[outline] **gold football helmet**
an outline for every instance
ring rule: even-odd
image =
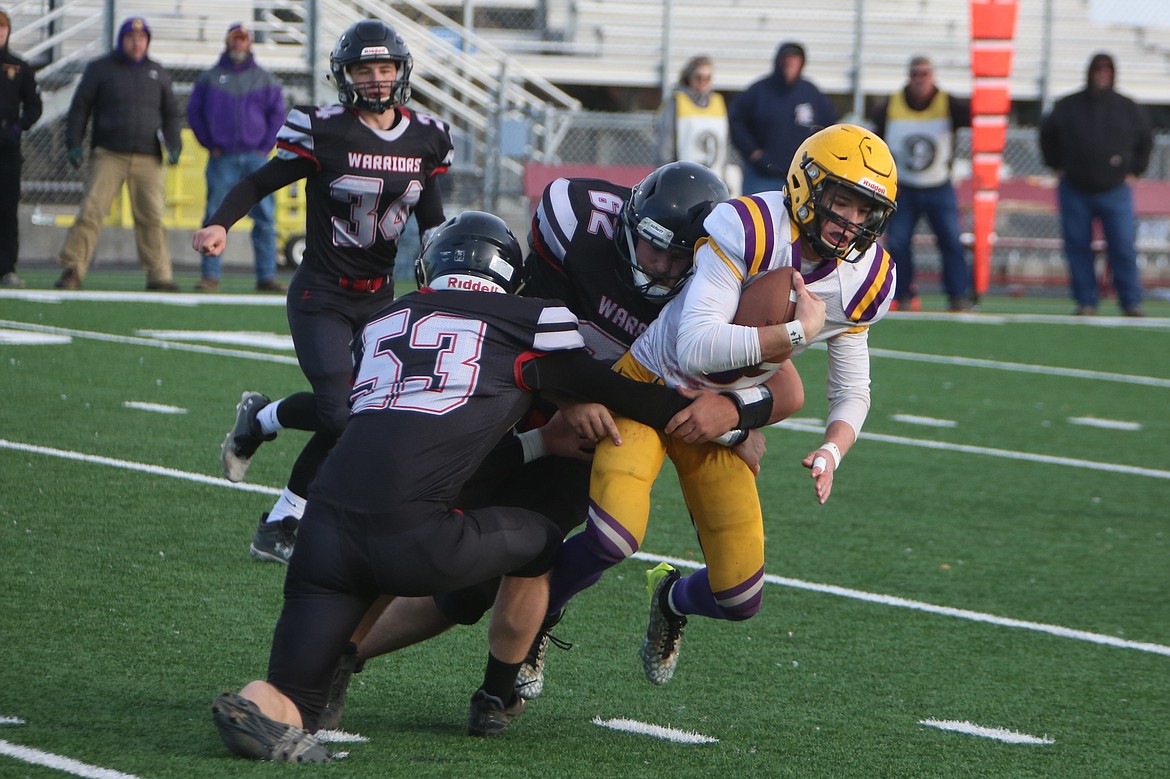
[[[886,143],[873,132],[857,125],[837,124],[812,134],[798,149],[790,166],[785,188],[786,201],[791,215],[802,234],[824,260],[838,259],[856,263],[884,230],[889,218],[896,209],[897,175],[895,163]],[[859,222],[845,218],[834,211],[833,204],[844,192],[852,193],[870,207],[867,215]],[[841,239],[835,243],[825,240],[822,229],[826,219],[843,229]]]

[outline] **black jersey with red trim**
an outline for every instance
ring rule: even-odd
[[[537,354],[582,348],[583,344],[572,312],[552,302],[487,292],[438,291],[427,289],[402,296],[370,319],[354,342],[358,360],[351,399],[352,413],[345,432],[314,482],[313,490],[322,489],[331,502],[371,511],[390,502],[421,500],[450,504],[461,486],[508,428],[526,411],[534,395],[518,378],[518,363]]]
[[[612,363],[625,353],[637,337],[658,315],[665,301],[651,301],[634,289],[630,267],[617,248],[615,236],[618,215],[631,189],[602,180],[582,178],[559,178],[546,187],[534,216],[530,239],[534,257],[532,276],[523,291],[524,295],[561,300],[578,316],[588,351],[597,359]]]
[[[448,125],[429,114],[397,107],[398,120],[390,130],[378,130],[363,123],[355,110],[336,105],[316,107],[298,106],[291,109],[277,136],[277,155],[286,159],[301,157],[315,161],[317,172],[306,179],[307,242],[303,265],[333,276],[363,279],[392,274],[398,241],[424,189],[437,186],[436,176],[448,170],[454,155]]]
[[[357,510],[380,514],[403,502],[432,501],[451,506],[459,491],[503,435],[524,414],[540,390],[554,391],[569,397],[600,402],[646,424],[660,428],[690,402],[663,386],[624,378],[586,353],[574,313],[554,302],[495,293],[424,289],[399,298],[370,319],[354,342],[357,355],[350,422],[313,483],[309,494]]]

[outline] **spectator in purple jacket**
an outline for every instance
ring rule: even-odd
[[[188,122],[198,141],[210,154],[206,170],[207,196],[206,215],[214,213],[230,189],[242,178],[265,164],[285,117],[285,105],[281,85],[271,73],[257,65],[252,54],[252,34],[243,23],[234,23],[228,28],[225,50],[216,65],[198,77],[187,107]],[[276,280],[275,198],[269,194],[248,212],[253,221],[252,237],[257,291],[284,293],[286,288]],[[221,260],[219,256],[202,255],[200,280],[195,287],[196,291],[213,292],[220,288]]]

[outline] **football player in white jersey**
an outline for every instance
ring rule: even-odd
[[[868,327],[887,312],[894,284],[894,262],[875,241],[894,209],[898,174],[886,143],[870,132],[854,125],[834,125],[811,136],[799,149],[787,175],[785,190],[732,199],[715,207],[704,223],[710,236],[696,251],[694,277],[614,368],[629,377],[680,387],[726,386],[729,371],[785,360],[814,342],[827,341],[829,415],[823,443],[803,458],[821,503],[828,499],[836,470],[860,431],[869,407]],[[689,615],[744,621],[759,612],[764,575],[763,518],[753,474],[741,459],[717,444],[680,442],[626,419],[617,420],[623,446],[604,440],[596,450],[591,478],[589,520],[584,530],[567,541],[553,574],[549,613],[556,613],[576,593],[596,582],[605,570],[636,553],[649,520],[650,489],[666,456],[673,460],[708,566],[684,578],[666,563],[646,574],[651,597],[650,622],[641,653],[648,680],[663,685],[673,676],[682,629]],[[794,323],[757,328],[732,324],[744,283],[754,274],[784,266],[799,270],[792,283],[799,296]],[[745,418],[756,405],[764,415],[772,405],[759,385],[769,374],[734,381]]]

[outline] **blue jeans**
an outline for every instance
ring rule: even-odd
[[[775,176],[767,176],[759,172],[749,164],[745,163],[743,167],[743,194],[748,195],[768,191],[779,191],[784,188],[786,171],[778,171],[779,175]]]
[[[1098,285],[1094,267],[1094,253],[1091,246],[1093,219],[1100,219],[1107,247],[1107,256],[1120,306],[1125,311],[1136,310],[1140,306],[1142,295],[1135,248],[1136,222],[1131,186],[1125,184],[1101,193],[1086,193],[1069,184],[1062,178],[1057,189],[1065,254],[1069,267],[1071,294],[1079,307],[1096,307],[1098,300]]]
[[[900,187],[897,194],[897,209],[889,222],[883,244],[894,260],[897,270],[896,300],[907,302],[915,295],[912,239],[915,228],[921,217],[925,216],[935,237],[941,260],[942,280],[945,293],[953,302],[970,297],[971,273],[967,263],[965,248],[961,243],[957,200],[954,188],[949,182],[936,187],[922,188]]]
[[[215,212],[233,186],[242,178],[265,164],[267,155],[257,152],[223,154],[209,158],[206,170],[207,200],[205,219]],[[271,281],[276,275],[275,199],[273,195],[269,195],[256,204],[248,213],[254,224],[251,234],[257,282]],[[201,262],[201,277],[219,281],[221,274],[221,258],[203,255]]]

